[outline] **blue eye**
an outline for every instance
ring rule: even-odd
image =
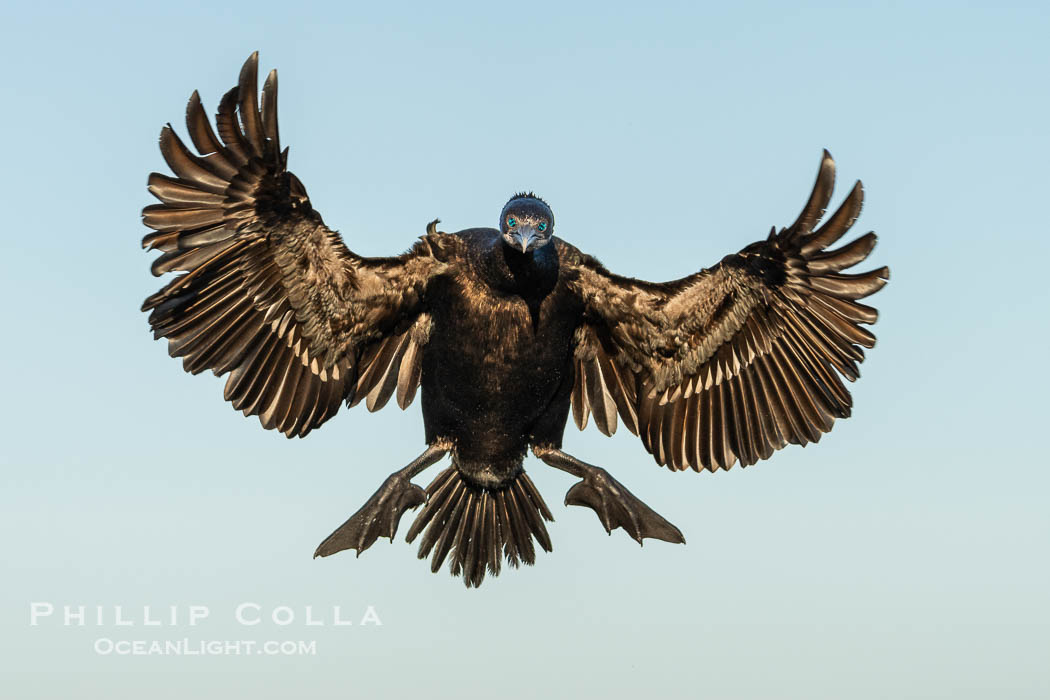
[[[516,219],[513,217],[508,217],[507,222],[507,226],[510,228],[516,227],[517,223]]]
[[[545,232],[547,228],[547,224],[545,222],[541,222],[538,226],[538,231],[543,232]]]

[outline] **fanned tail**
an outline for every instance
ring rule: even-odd
[[[481,487],[467,481],[454,464],[439,474],[427,488],[428,502],[416,518],[406,537],[410,543],[425,529],[418,555],[421,560],[432,554],[431,569],[436,573],[451,552],[450,569],[453,576],[462,575],[467,588],[480,586],[487,570],[493,576],[500,574],[503,556],[515,568],[522,562],[531,566],[535,561],[534,537],[544,551],[552,551],[551,542],[543,520],[553,521],[553,517],[531,479],[522,471],[508,484],[497,489]]]

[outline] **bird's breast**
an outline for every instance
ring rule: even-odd
[[[422,386],[425,402],[434,409],[455,417],[458,422],[481,430],[486,423],[524,430],[551,402],[571,365],[572,339],[575,328],[571,319],[559,311],[558,300],[554,294],[537,303],[518,295],[504,294],[475,285],[463,284],[443,297],[431,312],[435,322],[424,352]]]

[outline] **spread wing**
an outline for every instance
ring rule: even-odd
[[[796,222],[724,259],[718,265],[671,283],[650,283],[610,274],[595,259],[579,255],[573,265],[573,285],[586,306],[586,321],[577,334],[573,414],[581,430],[591,414],[604,434],[616,430],[617,414],[661,464],[676,470],[729,468],[738,460],[747,467],[789,443],[805,445],[831,430],[835,418],[849,417],[853,400],[841,379],[857,380],[859,364],[876,339],[863,325],[876,322],[877,310],[857,301],[879,290],[889,277],[886,267],[854,275],[841,272],[863,261],[875,246],[876,236],[870,232],[836,249],[826,250],[847,232],[861,211],[863,192],[859,180],[841,206],[820,228],[816,228],[830,200],[834,179],[834,161],[825,150],[814,190]]]
[[[353,254],[313,208],[302,184],[287,168],[287,150],[280,150],[276,108],[277,74],[271,71],[257,100],[257,52],[244,63],[238,85],[223,96],[215,117],[218,139],[195,91],[188,104],[186,122],[196,156],[167,125],[160,134],[160,149],[175,177],[153,173],[148,180],[150,192],[162,202],[143,209],[143,223],[156,231],[144,237],[143,246],[163,252],[151,265],[154,275],[182,272],[143,304],[156,338],[167,337],[171,356],[182,357],[185,370],[195,374],[209,368],[217,375],[229,373],[224,394],[237,410],[259,417],[264,427],[301,437],[333,416],[343,399],[352,405],[366,397],[369,409],[378,410],[396,390],[399,404],[407,407],[419,383],[420,353],[430,328],[423,301],[429,280],[443,272],[457,242],[431,229],[408,253],[392,258],[364,258]]]

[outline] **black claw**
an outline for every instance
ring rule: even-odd
[[[381,535],[394,539],[401,518],[405,512],[426,502],[426,493],[402,474],[394,474],[389,477],[369,500],[353,515],[322,542],[314,553],[314,557],[324,557],[348,549],[355,549],[358,556],[376,542]]]
[[[585,473],[583,480],[572,487],[567,494],[565,500],[566,505],[578,505],[588,507],[595,511],[602,525],[609,533],[618,527],[623,528],[628,535],[641,544],[646,537],[673,543],[686,543],[679,529],[650,508],[631,493],[603,469],[595,468]]]

